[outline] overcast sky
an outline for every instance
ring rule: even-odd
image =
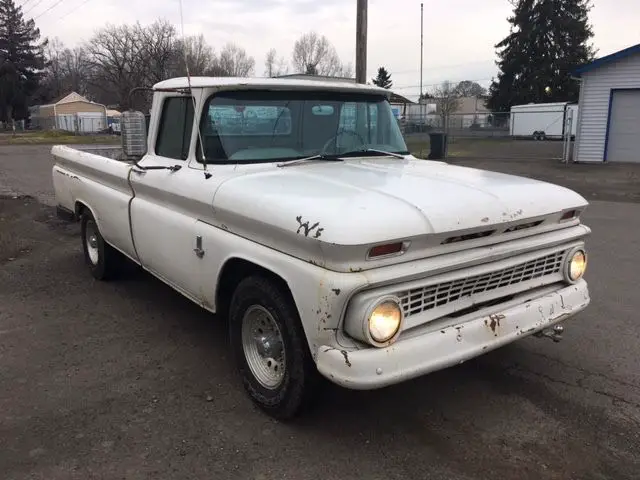
[[[229,40],[244,47],[256,61],[256,75],[264,74],[264,57],[269,48],[275,48],[280,56],[290,59],[293,44],[300,35],[310,30],[326,35],[335,46],[343,61],[355,63],[356,0],[183,0],[185,31],[186,35],[202,33],[213,46],[218,48]],[[424,89],[428,90],[432,84],[446,80],[476,80],[486,86],[496,72],[494,45],[509,33],[506,19],[513,9],[507,0],[424,0]],[[58,37],[67,45],[75,45],[90,37],[93,31],[107,23],[150,23],[159,17],[167,18],[180,30],[179,0],[16,0],[29,17],[35,17],[44,37]],[[413,98],[419,91],[420,39],[420,0],[369,0],[368,31],[368,78],[374,76],[378,67],[383,65],[391,72],[395,91]],[[602,56],[640,42],[640,0],[596,0],[590,17],[595,33],[594,43]]]

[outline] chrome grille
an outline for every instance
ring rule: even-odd
[[[562,262],[565,252],[560,251],[510,267],[489,273],[413,289],[398,293],[399,298],[406,317],[439,307],[469,296],[495,290],[545,276],[559,273],[562,267]]]

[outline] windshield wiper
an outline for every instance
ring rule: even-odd
[[[354,150],[343,153],[341,156],[349,156],[364,153],[375,153],[383,155],[390,156],[397,158],[403,159],[406,157],[399,153],[385,151],[376,149],[368,148],[364,148],[362,149]]]
[[[340,162],[345,161],[337,155],[322,154],[318,154],[312,156],[293,160],[287,161],[282,162],[277,165],[279,167],[283,167],[301,164],[301,163],[305,163],[311,161],[318,160],[332,162]]]

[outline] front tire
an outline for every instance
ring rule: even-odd
[[[319,375],[312,359],[296,308],[288,292],[274,280],[261,276],[252,276],[241,281],[232,297],[229,313],[230,324],[229,329],[231,347],[235,361],[245,389],[254,403],[269,415],[280,420],[287,420],[296,417],[310,402],[316,389]]]
[[[89,266],[90,271],[93,277],[98,280],[109,280],[115,278],[120,270],[122,261],[121,254],[104,241],[93,215],[89,210],[85,210],[82,214],[81,219],[81,233],[85,263]]]

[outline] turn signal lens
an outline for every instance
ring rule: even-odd
[[[372,258],[389,255],[400,253],[403,251],[403,245],[402,241],[397,243],[388,244],[380,245],[376,246],[370,249],[369,254],[369,258]]]
[[[376,342],[381,343],[385,343],[391,340],[398,332],[400,328],[402,320],[402,311],[400,305],[394,301],[388,300],[379,304],[372,310],[368,320],[368,327],[371,338]]]
[[[579,215],[577,210],[571,210],[567,211],[561,216],[560,221],[565,221],[573,219],[578,217],[578,215]]]

